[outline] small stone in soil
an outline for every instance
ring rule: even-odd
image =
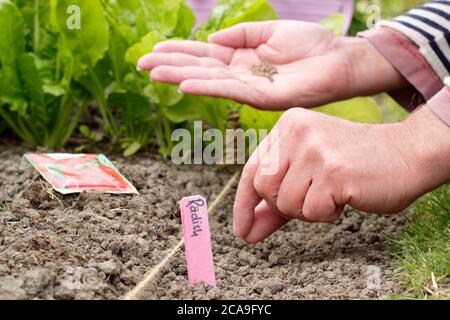
[[[253,75],[258,76],[265,77],[271,81],[273,82],[274,80],[274,75],[278,74],[278,71],[276,67],[269,63],[265,61],[259,61],[261,62],[255,64],[251,66],[251,71]]]

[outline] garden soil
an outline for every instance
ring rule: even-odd
[[[202,194],[212,203],[233,174],[233,169],[207,166],[176,166],[168,162],[160,161],[149,155],[141,155],[127,159],[116,156],[110,157],[139,190],[140,196],[128,196],[87,194],[63,196],[52,191],[46,183],[31,170],[20,171],[21,157],[26,150],[19,147],[0,146],[0,299],[121,299],[143,279],[145,275],[162,260],[181,239],[181,232],[178,202],[184,196]],[[246,245],[232,236],[232,206],[235,188],[210,215],[211,230],[217,281],[216,289],[201,284],[194,289],[189,286],[183,248],[179,250],[155,279],[137,297],[144,299],[273,299],[356,299],[383,298],[395,292],[398,281],[393,276],[393,269],[388,251],[389,238],[401,231],[403,216],[368,215],[348,208],[340,220],[333,224],[310,224],[293,221],[262,243],[255,245]]]

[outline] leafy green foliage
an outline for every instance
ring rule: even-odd
[[[364,98],[360,97],[349,100],[338,102],[326,105],[321,107],[315,108],[313,110],[338,117],[352,121],[356,122],[369,123],[377,123],[381,122],[382,117],[380,109],[372,98]]]
[[[63,45],[71,52],[74,62],[77,67],[74,71],[74,77],[77,79],[89,72],[96,64],[99,60],[103,58],[108,48],[109,42],[109,27],[103,12],[103,8],[98,0],[51,0],[52,10],[52,16],[57,26]],[[79,7],[79,11],[70,11],[71,6],[75,6]],[[80,24],[77,28],[76,22],[78,18]]]
[[[212,32],[227,28],[239,23],[249,21],[257,21],[272,20],[278,18],[272,7],[268,4],[266,0],[220,0],[217,5],[213,10],[207,22],[200,30],[208,32]]]
[[[17,65],[17,57],[25,52],[24,19],[17,7],[7,0],[0,0],[0,30],[3,30],[0,34],[0,104],[8,104],[11,109],[22,114],[26,113],[26,102],[23,96],[23,90],[20,81]]]
[[[37,1],[32,2],[18,1],[16,5],[10,1],[2,0],[0,4],[0,29],[9,31],[1,33],[4,38],[0,38],[0,114],[8,126],[13,129],[20,138],[30,144],[51,147],[59,147],[66,143],[75,127],[78,119],[86,104],[86,100],[78,95],[76,101],[70,91],[73,67],[73,63],[66,48],[59,43],[59,38],[49,25],[49,1]]]
[[[329,29],[334,33],[337,35],[341,35],[343,31],[345,23],[345,17],[342,13],[338,13],[336,14],[331,16],[321,21],[321,24]]]
[[[372,24],[379,19],[391,19],[405,12],[414,7],[422,4],[428,2],[427,0],[404,0],[400,1],[396,0],[354,0],[355,11],[349,34],[353,35],[368,28],[368,23]]]

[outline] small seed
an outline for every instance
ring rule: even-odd
[[[251,66],[251,71],[253,75],[258,76],[265,77],[271,81],[273,82],[274,80],[274,75],[278,74],[278,71],[276,67],[269,63],[265,61],[259,61],[261,62],[255,64]]]

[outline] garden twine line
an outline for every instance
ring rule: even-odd
[[[184,244],[184,238],[182,238],[171,250],[167,256],[157,265],[151,270],[147,274],[143,280],[136,285],[136,287],[129,292],[124,296],[124,300],[137,300],[139,296],[145,289],[149,285],[159,273],[167,264],[171,259]],[[213,202],[209,208],[209,213],[212,213],[217,208],[219,204],[225,197],[229,192],[234,185],[240,175],[240,170],[238,170],[230,179]]]

